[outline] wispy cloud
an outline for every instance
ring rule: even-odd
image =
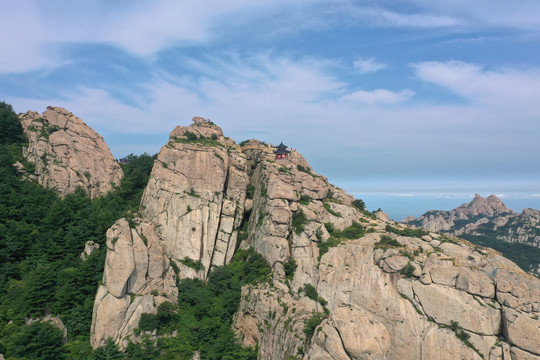
[[[418,63],[413,65],[417,76],[420,80],[441,86],[478,104],[500,107],[510,107],[523,113],[519,106],[525,106],[526,112],[535,109],[530,105],[535,103],[540,97],[540,68],[515,68],[508,67],[491,70],[487,70],[481,65],[459,61],[448,61],[444,62],[432,61]],[[534,113],[540,114],[540,109]]]
[[[378,63],[374,57],[369,57],[371,58],[359,58],[353,62],[353,66],[355,70],[361,74],[374,73],[384,69],[387,68],[387,64],[379,62]]]
[[[384,27],[411,28],[421,29],[432,28],[445,28],[460,25],[460,21],[454,17],[443,14],[440,15],[422,11],[414,13],[405,13],[381,7],[373,2],[370,4],[357,6],[347,9],[350,17],[362,22],[366,25],[370,25]]]
[[[353,102],[364,104],[398,104],[406,101],[413,97],[415,93],[411,90],[407,89],[397,92],[390,91],[385,89],[377,89],[372,91],[364,91],[362,90],[353,92],[342,97],[343,100]]]
[[[416,6],[419,10],[435,14],[443,14],[446,16],[457,19],[463,27],[481,29],[513,29],[523,31],[538,33],[540,28],[540,2],[533,0],[524,0],[517,2],[510,2],[503,0],[479,0],[472,2],[464,0],[445,1],[417,0],[408,0],[408,3]]]

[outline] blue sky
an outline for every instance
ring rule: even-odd
[[[331,1],[236,0],[226,1],[114,1],[20,0],[3,2],[0,17],[2,48],[0,55],[0,99],[11,103],[18,112],[43,111],[47,105],[66,107],[103,135],[117,158],[130,153],[157,152],[176,125],[188,125],[194,115],[210,118],[224,129],[225,134],[239,141],[250,138],[289,145],[299,150],[317,171],[354,194],[386,194],[431,195],[491,193],[536,199],[540,191],[540,1],[477,0]]]

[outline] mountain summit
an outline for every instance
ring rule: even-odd
[[[42,186],[56,189],[62,196],[73,192],[78,187],[82,187],[93,199],[112,190],[115,185],[119,185],[123,175],[122,169],[116,161],[102,137],[79,118],[64,108],[49,106],[43,114],[32,111],[19,115],[23,130],[28,139],[28,146],[23,152],[27,167],[19,163],[19,167],[29,178],[37,180]],[[31,164],[31,171],[27,164]]]

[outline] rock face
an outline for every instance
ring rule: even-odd
[[[477,194],[470,203],[462,205],[452,211],[445,211],[431,210],[418,218],[408,217],[402,221],[404,223],[434,231],[442,231],[457,236],[467,237],[472,236],[488,240],[496,239],[508,242],[517,242],[533,246],[540,247],[540,210],[525,209],[520,213],[515,213],[494,195],[484,198]],[[540,259],[535,267],[530,269],[533,274],[540,275]]]
[[[80,257],[83,261],[87,259],[90,255],[91,256],[94,251],[99,250],[100,246],[99,244],[92,241],[88,241],[85,243],[85,247],[84,250],[81,254]]]
[[[499,255],[490,251],[479,253],[470,245],[455,239],[432,240],[433,245],[422,239],[391,235],[380,230],[356,240],[350,240],[330,249],[320,260],[314,285],[322,302],[327,302],[327,316],[315,330],[311,339],[307,340],[305,334],[299,331],[311,311],[325,313],[322,305],[306,298],[290,284],[274,279],[274,287],[246,288],[235,322],[236,329],[246,345],[258,343],[262,359],[284,359],[295,354],[304,353],[303,359],[479,359],[503,359],[502,353],[513,351],[534,358],[540,355],[539,337],[540,325],[538,308],[540,304],[538,294],[539,280],[514,267],[511,271],[505,270]],[[407,276],[407,271],[385,267],[393,258],[402,257],[404,252],[408,261],[420,273]],[[392,237],[403,246],[386,248],[378,243],[382,235]],[[274,318],[266,316],[280,307],[298,310]],[[280,298],[280,303],[272,306],[272,298]],[[459,339],[468,335],[468,344]],[[293,295],[286,294],[288,286],[292,289]],[[289,345],[289,338],[300,338]],[[305,344],[300,352],[297,347],[301,344]],[[300,267],[294,278],[299,277]],[[519,294],[519,301],[512,293]],[[264,324],[273,331],[267,331]]]
[[[179,278],[195,276],[204,279],[213,266],[220,266],[229,262],[234,253],[239,227],[244,216],[244,206],[248,181],[245,156],[240,152],[234,142],[225,139],[220,128],[199,118],[194,118],[194,123],[189,127],[177,127],[171,132],[169,142],[161,149],[143,196],[141,207],[143,216],[154,224],[158,234],[162,240],[168,257],[175,260],[180,268]],[[201,264],[200,270],[185,265],[187,258]]]
[[[136,219],[137,227],[122,219],[109,230],[107,256],[104,273],[104,285],[100,287],[95,300],[91,340],[94,348],[103,345],[107,338],[111,337],[121,346],[125,346],[126,337],[132,336],[142,312],[155,312],[160,303],[167,300],[175,301],[177,295],[176,278],[197,277],[204,280],[212,267],[227,264],[233,256],[236,245],[239,227],[244,217],[244,206],[248,181],[245,157],[234,142],[225,138],[220,128],[205,119],[194,117],[191,127],[177,127],[171,132],[169,141],[161,150],[155,163],[141,203],[142,218]],[[173,267],[179,270],[176,275]]]
[[[228,263],[237,247],[252,247],[264,257],[274,271],[271,283],[244,286],[233,326],[244,346],[258,346],[260,359],[415,359],[533,359],[540,356],[540,320],[540,282],[494,251],[475,247],[463,240],[430,232],[412,231],[380,214],[375,215],[353,206],[354,199],[314,172],[304,158],[294,150],[286,160],[276,160],[270,147],[253,140],[241,148],[224,137],[220,129],[208,121],[197,118],[192,126],[176,128],[158,156],[141,204],[141,218],[119,221],[108,231],[107,252],[103,284],[99,289],[94,307],[92,330],[92,346],[101,346],[109,336],[123,347],[128,339],[137,340],[133,333],[143,312],[154,312],[162,301],[174,301],[178,293],[175,283],[176,278],[198,277],[204,281],[213,267]],[[490,201],[491,208],[503,209]]]
[[[165,301],[174,301],[178,295],[178,291],[176,287],[176,276],[164,251],[162,241],[156,236],[154,227],[151,223],[136,218],[131,224],[122,218],[107,231],[107,253],[104,273],[103,284],[99,287],[94,304],[91,334],[91,343],[94,348],[104,345],[107,339],[111,336],[120,346],[126,346],[129,337],[133,335],[133,331],[138,325],[142,313],[155,313],[158,306]]]
[[[71,193],[80,186],[93,198],[104,194],[113,189],[114,184],[119,185],[123,176],[122,169],[112,155],[103,138],[77,117],[63,108],[49,106],[42,115],[32,111],[19,115],[23,129],[29,140],[29,146],[23,152],[25,159],[34,166],[33,171],[28,171],[30,178],[35,179],[43,186],[56,189],[62,196]]]

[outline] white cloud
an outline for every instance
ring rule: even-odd
[[[427,12],[408,13],[404,13],[383,8],[374,2],[374,4],[357,6],[350,8],[343,8],[347,13],[346,19],[354,19],[367,25],[371,25],[383,27],[412,28],[420,29],[435,28],[445,28],[460,25],[460,21],[452,17],[445,14],[439,15]]]
[[[364,91],[360,90],[346,95],[341,98],[344,100],[364,104],[398,104],[404,102],[408,100],[415,95],[414,91],[407,89],[397,92],[390,91],[385,89],[378,89],[371,91]]]
[[[529,112],[540,97],[540,68],[523,69],[519,68],[502,68],[494,70],[487,70],[480,65],[458,61],[449,61],[445,62],[422,62],[413,65],[417,76],[420,80],[444,87],[476,104],[493,106],[498,108],[502,107],[509,108],[520,113]]]
[[[255,2],[246,0],[233,0],[218,2],[207,0],[187,0],[183,1],[167,0],[141,1],[134,2],[122,1],[68,2],[61,0],[53,0],[45,2],[37,0],[21,0],[3,4],[0,25],[0,33],[5,34],[0,55],[0,72],[22,72],[66,63],[61,54],[61,45],[85,42],[92,43],[112,44],[129,52],[143,56],[153,55],[160,50],[176,45],[208,43],[220,37],[226,28],[245,25],[265,17],[271,18],[277,13],[288,9],[302,13],[302,9],[316,6],[321,1],[300,1],[293,4],[284,0],[263,0]]]
[[[360,74],[373,73],[377,72],[383,69],[387,68],[387,65],[383,63],[377,62],[374,57],[369,57],[371,58],[360,58],[354,61],[353,64],[354,69],[358,71]]]

